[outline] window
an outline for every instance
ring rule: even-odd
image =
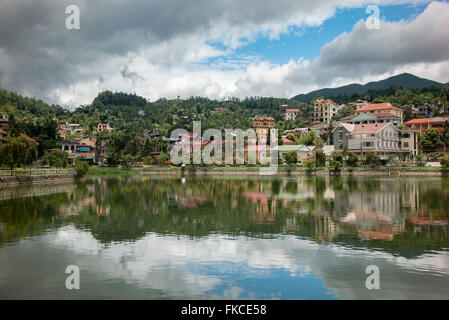
[[[409,143],[408,142],[404,142],[403,146],[406,148],[410,147],[409,146]]]

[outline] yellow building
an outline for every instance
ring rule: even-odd
[[[255,117],[253,121],[253,126],[255,130],[258,137],[263,136],[268,137],[270,129],[275,127],[275,119],[272,117]]]

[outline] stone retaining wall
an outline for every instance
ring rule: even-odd
[[[0,186],[18,185],[25,184],[49,183],[53,182],[72,181],[76,178],[74,174],[69,174],[67,175],[49,175],[27,176],[4,176],[0,177]]]

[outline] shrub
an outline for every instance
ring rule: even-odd
[[[79,178],[84,177],[88,170],[88,166],[87,162],[86,162],[82,160],[77,159],[75,163],[75,172],[77,177]]]
[[[445,156],[441,158],[440,161],[441,166],[445,169],[449,169],[449,156]]]

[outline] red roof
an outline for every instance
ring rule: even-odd
[[[404,111],[401,109],[393,106],[388,102],[386,103],[381,103],[369,104],[359,109],[354,111],[354,112],[359,113],[368,111],[387,110],[391,110]]]
[[[430,122],[437,122],[437,119],[435,118],[422,118],[418,119],[414,119],[409,121],[404,124],[408,126],[419,124],[427,124]],[[441,122],[444,123],[445,121],[449,121],[449,116],[443,116],[445,117],[441,117]]]
[[[284,137],[282,137],[282,141],[284,145],[296,145],[296,144],[295,142],[288,139]]]
[[[31,142],[35,143],[36,141],[36,140],[24,134],[20,134],[20,136],[24,137]]]
[[[299,109],[285,109],[285,112],[297,112],[295,113],[299,112]]]
[[[355,114],[351,115],[341,118],[340,121],[350,120],[356,117],[358,115],[353,115]]]
[[[276,120],[272,117],[255,117],[254,120],[261,121],[267,120],[270,121],[274,121]]]
[[[353,125],[353,131],[349,134],[353,134],[362,132],[366,133],[367,132],[376,132],[388,125],[391,123],[378,123],[376,124],[357,124]]]

